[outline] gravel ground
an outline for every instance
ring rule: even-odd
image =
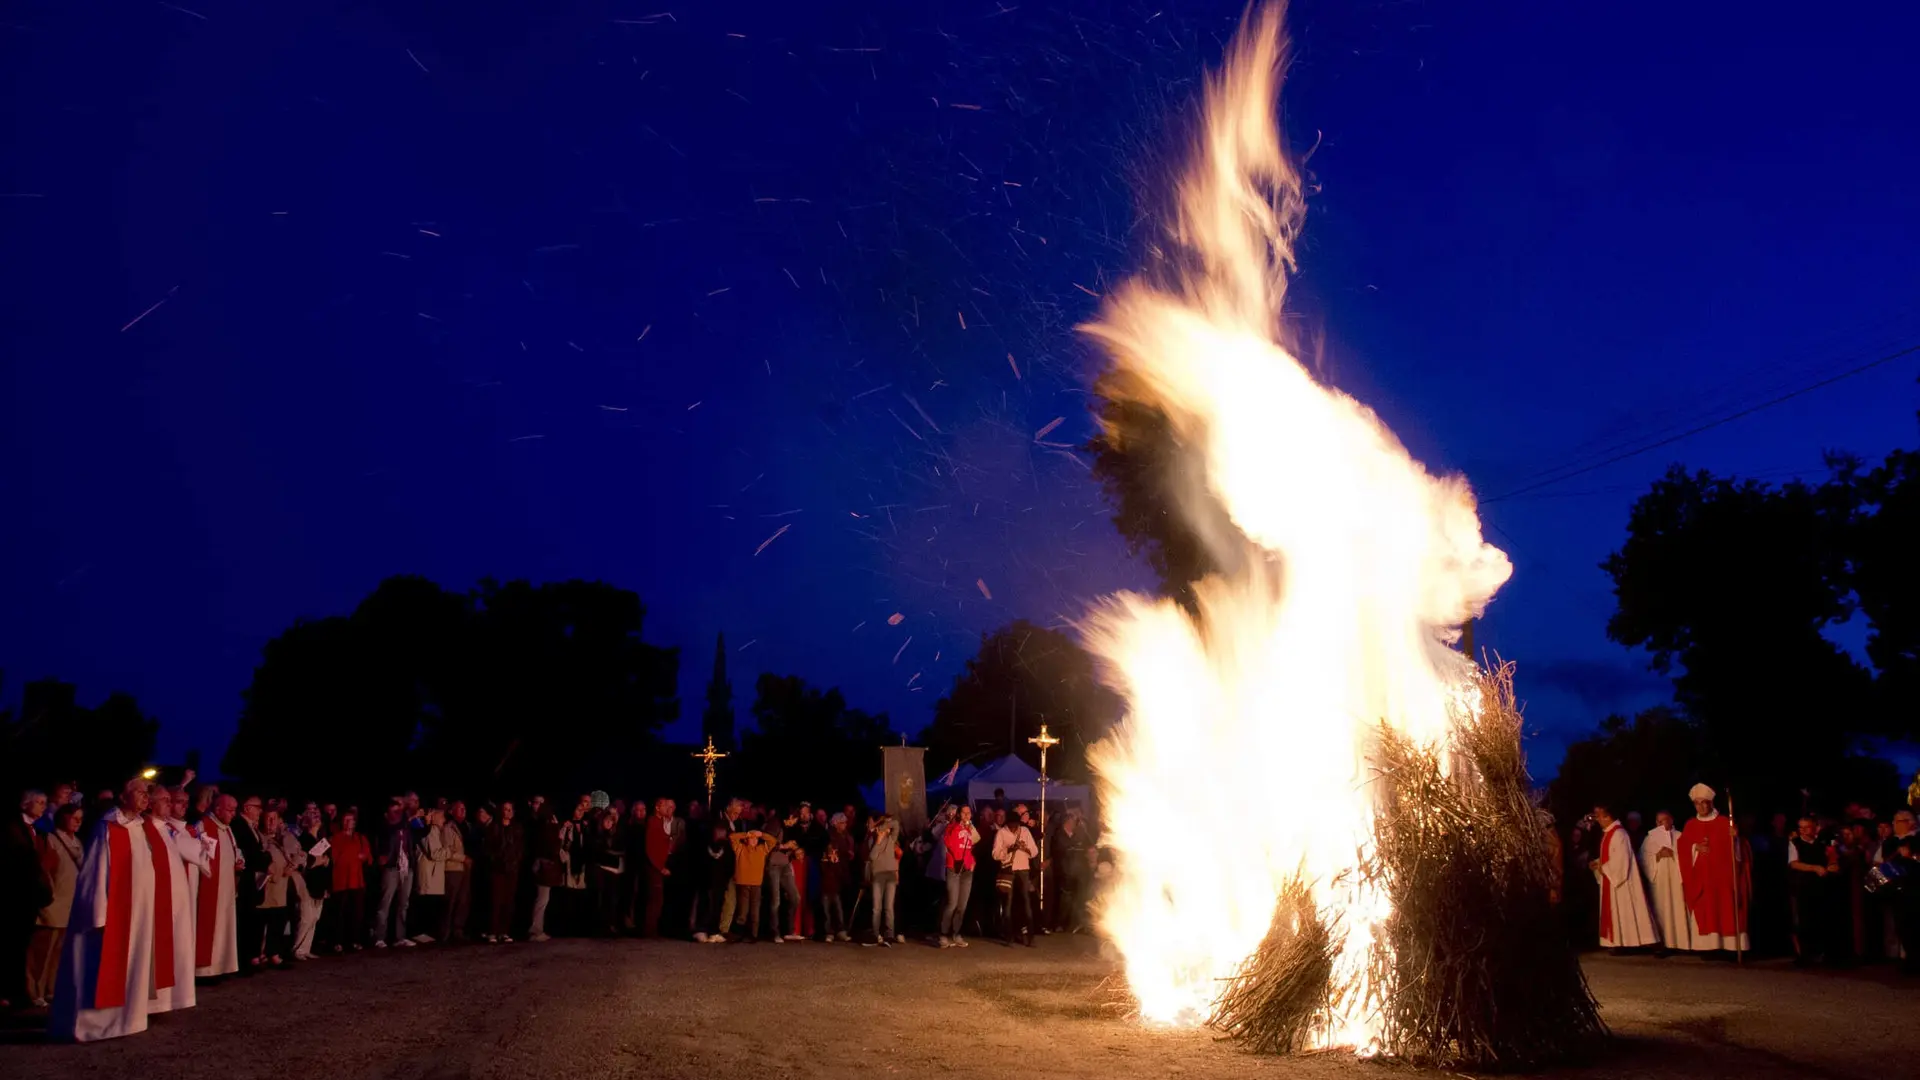
[[[1271,1059],[1248,1055],[1203,1033],[1147,1030],[1124,1019],[1113,964],[1089,938],[1051,938],[1032,950],[978,944],[966,951],[817,944],[701,946],[688,943],[559,941],[542,945],[439,947],[330,959],[202,990],[199,1008],[158,1018],[145,1035],[88,1046],[48,1045],[32,1021],[17,1017],[0,1030],[0,1076],[15,1080],[194,1076],[209,1080],[300,1077],[444,1080],[532,1077],[752,1078],[873,1076],[954,1077],[1380,1077],[1415,1075],[1334,1055]],[[1774,963],[1742,969],[1697,961],[1595,957],[1587,969],[1619,1044],[1604,1060],[1553,1075],[1610,1078],[1872,1078],[1910,1075],[1920,1043],[1920,985],[1880,973],[1801,972]]]

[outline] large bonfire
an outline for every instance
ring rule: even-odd
[[[1218,1025],[1262,1049],[1345,1048],[1437,1063],[1526,1064],[1570,1050],[1601,1030],[1571,952],[1554,947],[1544,844],[1529,807],[1508,673],[1483,671],[1451,646],[1460,624],[1482,610],[1512,571],[1505,554],[1483,540],[1472,494],[1463,478],[1430,475],[1367,407],[1316,380],[1285,347],[1278,323],[1304,205],[1300,177],[1281,147],[1275,108],[1285,50],[1281,4],[1250,13],[1206,90],[1200,136],[1174,192],[1165,263],[1115,289],[1088,330],[1113,358],[1102,392],[1160,412],[1206,490],[1168,494],[1227,571],[1197,583],[1193,609],[1133,593],[1113,597],[1089,617],[1085,635],[1129,705],[1124,723],[1095,753],[1109,841],[1120,855],[1118,880],[1099,917],[1124,956],[1127,982],[1147,1022]]]

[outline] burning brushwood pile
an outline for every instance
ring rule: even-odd
[[[1114,289],[1088,330],[1113,359],[1101,388],[1111,402],[1161,416],[1197,482],[1166,497],[1222,571],[1195,584],[1191,606],[1129,593],[1112,597],[1088,618],[1084,635],[1128,705],[1121,727],[1094,750],[1110,842],[1123,858],[1100,922],[1123,954],[1128,985],[1146,1022],[1217,1026],[1258,1051],[1350,1049],[1433,1065],[1526,1066],[1577,1052],[1605,1033],[1578,967],[1548,909],[1546,844],[1529,802],[1510,670],[1483,671],[1454,648],[1456,626],[1480,613],[1512,571],[1505,554],[1483,540],[1472,491],[1461,477],[1429,474],[1368,407],[1316,380],[1286,347],[1279,321],[1304,205],[1300,176],[1281,149],[1275,108],[1284,47],[1280,6],[1251,13],[1207,87],[1198,141],[1173,192],[1161,264]]]

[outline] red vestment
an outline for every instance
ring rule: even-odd
[[[154,984],[157,989],[169,989],[175,985],[175,973],[171,869],[176,856],[156,825],[150,820],[143,820],[143,827],[148,840],[155,880],[155,941]]]
[[[1746,933],[1750,894],[1749,852],[1733,833],[1731,819],[1717,813],[1712,819],[1689,819],[1681,833],[1677,852],[1687,908],[1699,933],[1732,936]]]

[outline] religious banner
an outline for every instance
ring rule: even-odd
[[[886,811],[900,822],[902,836],[913,836],[927,825],[924,765],[925,748],[901,745],[882,747]]]

